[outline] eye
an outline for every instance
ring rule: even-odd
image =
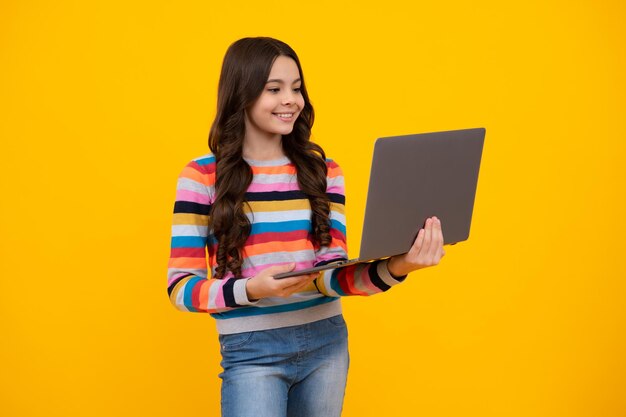
[[[268,90],[266,90],[274,94],[278,93],[280,90],[280,89],[275,87],[273,88],[268,88]]]
[[[295,87],[293,91],[297,93],[300,93],[301,91],[301,87],[297,87],[296,89]]]

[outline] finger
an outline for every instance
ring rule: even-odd
[[[442,248],[443,240],[441,230],[441,225],[439,219],[436,217],[432,217],[432,226],[431,245],[429,249],[428,256],[431,261],[437,262],[440,257],[440,252]]]
[[[275,265],[267,268],[262,271],[260,275],[269,276],[275,279],[275,276],[283,273],[292,272],[295,268],[296,264],[292,262],[287,264],[279,265]],[[294,277],[290,277],[288,278],[282,278],[285,279],[290,279]]]
[[[425,249],[424,254],[422,259],[425,266],[429,266],[433,265],[437,263],[437,251],[439,247],[438,237],[437,233],[436,224],[437,219],[434,216],[428,220],[430,220],[430,239],[429,246]]]
[[[278,296],[283,297],[288,297],[292,295],[295,292],[299,291],[300,285],[302,284],[298,283],[295,283],[295,284],[287,286],[281,286],[279,289]]]
[[[292,277],[295,278],[301,281],[309,281],[314,279],[319,274],[315,273],[311,273],[309,274],[305,274]]]
[[[259,276],[268,276],[276,279],[275,276],[284,273],[292,272],[295,268],[295,263],[288,263],[290,264],[279,265],[275,265],[262,270]],[[288,278],[282,278],[285,279],[290,279],[294,277],[290,277]]]
[[[434,254],[432,259],[433,259],[434,264],[438,264],[441,259],[444,255],[445,251],[444,251],[442,246],[438,246]]]
[[[303,280],[303,281],[288,287],[287,287],[283,289],[289,293],[289,295],[290,295],[294,293],[302,291],[310,285],[311,285],[312,279],[308,279],[308,275],[307,277],[306,275],[307,279]]]
[[[293,262],[281,265],[275,265],[268,268],[267,267],[267,271],[271,273],[272,275],[276,275],[280,273],[289,272],[293,271],[295,268],[296,264]]]
[[[282,286],[283,289],[285,289],[297,286],[312,281],[316,275],[317,274],[305,274],[287,278],[282,280],[285,285]]]
[[[417,254],[419,253],[423,245],[425,231],[423,227],[422,229],[420,229],[417,236],[411,249],[411,251]]]
[[[429,218],[426,220],[424,232],[424,241],[422,247],[420,251],[420,254],[427,257],[429,256],[431,250],[432,238],[432,220],[433,219]]]
[[[439,220],[437,217],[435,227],[436,234],[437,248],[437,250],[435,255],[437,263],[443,256],[444,256],[445,252],[443,247],[444,241],[440,218]]]
[[[303,281],[303,277],[306,277],[306,275],[304,276],[298,276],[288,277],[283,279],[275,280],[280,282],[280,285],[279,285],[281,289],[286,289],[299,284]]]
[[[313,282],[319,275],[318,273],[311,273],[313,274],[308,274],[304,276],[302,284],[303,288],[305,288]]]

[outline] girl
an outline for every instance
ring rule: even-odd
[[[210,313],[216,320],[222,354],[222,416],[340,416],[348,368],[347,331],[341,312],[340,296],[370,295],[382,292],[403,281],[409,272],[438,263],[444,254],[441,224],[437,218],[428,218],[409,253],[386,260],[328,270],[321,273],[276,280],[273,275],[347,258],[344,183],[342,172],[335,162],[326,158],[323,149],[309,140],[314,117],[298,56],[286,43],[270,38],[244,38],[231,45],[224,58],[218,89],[217,113],[209,134],[210,153],[191,161],[179,176],[175,203],[168,277],[170,299],[179,310]]]

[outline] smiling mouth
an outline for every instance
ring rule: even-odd
[[[294,116],[295,113],[273,113],[274,115],[283,120],[291,120]]]

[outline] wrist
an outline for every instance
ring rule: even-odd
[[[387,264],[387,268],[390,274],[395,278],[399,278],[407,275],[411,271],[406,271],[406,267],[403,267],[403,262],[398,256],[394,256],[388,260]]]
[[[248,278],[245,287],[248,300],[252,302],[257,301],[261,298],[257,292],[256,290],[256,286],[254,280],[254,278]]]

